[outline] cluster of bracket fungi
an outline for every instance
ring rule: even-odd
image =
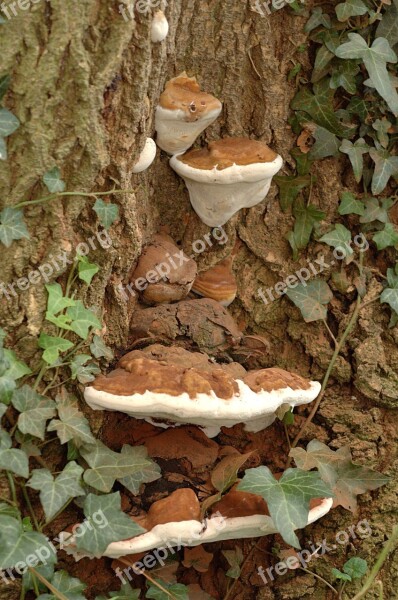
[[[100,375],[84,391],[85,400],[93,410],[118,411],[165,429],[190,424],[202,429],[209,438],[217,436],[221,428],[243,423],[247,431],[258,432],[269,426],[275,418],[295,406],[312,402],[319,395],[320,384],[276,367],[248,371],[239,363],[220,364],[203,352],[188,350],[177,345],[153,343],[143,349],[133,350],[121,358],[115,369],[106,375]],[[209,143],[206,148],[190,149],[197,138],[221,113],[222,105],[219,100],[201,90],[196,80],[183,73],[167,83],[156,110],[155,123],[158,147],[171,156],[170,165],[185,180],[193,208],[203,222],[210,227],[222,227],[240,208],[253,206],[266,198],[273,175],[282,167],[282,158],[262,142],[243,138],[227,138]],[[144,249],[134,272],[132,283],[143,303],[152,307],[137,310],[130,329],[140,337],[140,327],[155,336],[174,338],[169,325],[162,330],[162,315],[181,323],[185,319],[188,330],[191,312],[204,310],[203,323],[207,318],[207,311],[213,309],[216,323],[228,323],[229,330],[238,330],[225,308],[236,298],[237,286],[232,270],[232,255],[205,273],[198,273],[195,261],[185,255],[168,235],[161,233]],[[134,538],[109,544],[105,556],[117,557],[145,551],[171,543],[172,538],[179,537],[182,545],[194,546],[206,542],[265,535],[277,532],[264,501],[258,496],[239,491],[234,487],[203,516],[194,490],[187,488],[179,489],[152,504],[148,512],[135,519],[147,532]],[[149,138],[133,172],[140,172],[150,165],[156,154],[156,144]],[[332,499],[320,499],[312,502],[308,520],[310,524],[331,509]],[[179,264],[162,272],[161,266],[177,253],[184,257]],[[191,292],[205,298],[201,300],[186,299]]]

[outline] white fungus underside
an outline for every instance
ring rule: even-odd
[[[155,158],[157,149],[155,142],[152,138],[147,138],[146,142],[142,151],[137,161],[133,167],[132,172],[135,173],[139,173],[147,169],[151,165]]]
[[[221,112],[222,108],[212,110],[201,118],[194,122],[187,122],[184,111],[179,109],[175,110],[166,109],[158,105],[155,114],[155,127],[157,134],[156,143],[161,149],[170,154],[179,154],[183,153],[191,147],[197,138],[209,125],[215,121]]]
[[[219,516],[200,522],[194,520],[168,523],[156,526],[151,530],[141,535],[131,539],[112,543],[108,546],[103,555],[112,558],[118,558],[125,555],[134,554],[167,547],[186,546],[193,547],[204,543],[217,542],[223,540],[260,537],[277,533],[277,530],[270,516],[260,515],[230,518],[224,519]],[[333,503],[332,498],[325,498],[321,504],[310,510],[308,518],[307,525],[319,519],[329,512]],[[72,537],[67,540],[70,545],[63,548],[78,560],[88,554],[79,554],[73,547],[76,538]],[[65,538],[71,534],[64,533]]]
[[[257,393],[253,391],[242,381],[236,380],[240,392],[227,400],[218,398],[212,390],[210,394],[199,394],[193,399],[185,392],[178,396],[171,396],[167,394],[148,391],[143,394],[134,394],[130,396],[124,396],[114,395],[104,391],[97,390],[91,386],[85,388],[84,397],[89,406],[95,410],[109,410],[122,412],[137,418],[142,418],[168,420],[181,424],[191,423],[202,427],[217,428],[222,426],[231,427],[239,423],[245,423],[249,431],[258,431],[274,420],[276,410],[283,405],[294,406],[309,403],[317,397],[321,387],[319,382],[311,382],[308,390],[285,388],[269,392],[263,391]]]

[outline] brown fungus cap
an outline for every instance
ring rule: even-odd
[[[165,90],[160,97],[159,104],[162,108],[170,110],[182,110],[185,114],[185,121],[192,122],[199,120],[214,110],[221,110],[221,102],[216,98],[210,94],[201,91],[201,89],[195,77],[190,77],[184,72],[177,77],[170,80],[166,85]]]
[[[196,278],[192,287],[192,291],[202,296],[213,299],[219,302],[224,306],[229,306],[235,298],[237,293],[237,285],[235,277],[232,271],[232,257],[230,256],[207,271],[199,274]]]
[[[240,137],[232,138],[227,137],[216,141],[211,142],[204,148],[195,150],[189,150],[185,154],[178,156],[178,160],[194,168],[202,170],[210,170],[217,167],[217,170],[223,170],[230,167],[234,164],[244,166],[256,163],[266,163],[274,161],[278,155],[263,142]]]
[[[310,382],[306,379],[296,374],[274,367],[276,368],[270,368],[252,371],[247,374],[243,380],[245,384],[249,386],[254,392],[259,392],[262,390],[269,392],[280,389],[289,388],[296,390],[306,390],[310,389]]]

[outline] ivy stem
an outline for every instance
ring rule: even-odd
[[[41,531],[32,506],[28,493],[25,486],[25,483],[21,481],[20,484],[25,501],[27,506],[34,525],[37,531]]]
[[[58,590],[39,572],[34,568],[33,567],[29,567],[29,571],[43,583],[59,600],[68,600],[68,599],[63,593]]]
[[[18,506],[18,501],[16,491],[15,482],[12,473],[9,471],[7,471],[7,476],[8,480],[13,503],[17,508]],[[19,515],[18,518],[21,520]]]
[[[70,498],[61,508],[61,509],[47,521],[42,525],[41,529],[43,529],[46,527],[56,519],[69,505],[73,500],[75,498]]]
[[[170,598],[173,600],[177,600],[174,596],[157,581],[150,576],[149,574],[135,566],[135,571],[136,571],[142,575],[148,580],[155,586],[162,591]],[[126,560],[120,557],[118,560],[124,564],[130,567],[133,565]]]
[[[44,362],[39,372],[35,382],[33,386],[33,389],[36,391],[47,369],[47,366]]]
[[[359,600],[364,597],[369,590],[372,586],[376,577],[381,569],[390,552],[394,549],[398,541],[398,526],[395,526],[390,537],[384,546],[384,547],[380,553],[377,560],[372,569],[364,585],[360,591],[350,600]]]
[[[13,206],[12,208],[17,209],[22,208],[26,206],[31,206],[40,204],[45,203],[51,201],[60,197],[76,197],[78,196],[95,198],[99,196],[119,194],[126,193],[133,193],[137,190],[110,190],[112,191],[100,192],[96,193],[72,192],[60,192],[53,194],[34,200],[21,202]]]
[[[328,587],[329,587],[337,596],[338,592],[329,582],[319,575],[305,568],[301,567],[299,567],[299,569],[313,576],[322,582]]]

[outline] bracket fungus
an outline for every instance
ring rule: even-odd
[[[167,546],[196,546],[201,544],[226,540],[259,537],[275,534],[278,530],[269,514],[266,502],[256,495],[232,490],[226,494],[220,502],[214,505],[212,515],[208,518],[200,520],[200,505],[194,492],[190,489],[183,488],[175,491],[165,498],[153,503],[146,515],[138,518],[131,517],[147,531],[137,537],[109,544],[103,555],[112,558],[145,552],[156,548],[163,549]],[[329,512],[334,501],[330,498],[311,500],[307,525],[319,519]],[[65,551],[79,559],[89,555],[79,553],[75,547],[76,539],[68,534],[61,533],[60,537]]]
[[[170,160],[171,167],[184,179],[188,189],[191,203],[195,211],[203,222],[210,227],[223,226],[239,209],[252,207],[262,201],[266,196],[269,190],[273,176],[279,171],[283,164],[282,158],[264,143],[259,141],[238,137],[236,138],[226,138],[209,143],[207,148],[191,150],[181,155],[173,156]]]
[[[156,145],[153,139],[148,137],[146,140],[144,147],[137,161],[134,165],[132,171],[134,174],[139,173],[146,170],[150,166],[154,160],[156,156],[156,152],[157,150]]]
[[[201,296],[213,299],[219,302],[222,306],[227,307],[235,300],[237,292],[237,285],[235,277],[232,271],[232,255],[210,269],[197,275],[192,287],[193,292]]]
[[[222,427],[232,427],[239,423],[244,423],[247,431],[256,432],[268,427],[276,419],[276,412],[282,405],[285,409],[314,401],[320,390],[320,383],[307,380],[300,376],[277,368],[271,368],[245,372],[242,366],[235,363],[227,364],[217,364],[211,361],[207,355],[191,352],[181,348],[156,344],[141,350],[135,350],[122,357],[114,371],[97,377],[91,385],[85,388],[84,397],[89,406],[95,410],[120,411],[139,419],[144,419],[156,425],[166,427],[182,424],[193,424],[203,428],[208,437],[215,437]]]
[[[187,256],[175,244],[171,237],[165,234],[155,234],[151,244],[146,247],[142,253],[137,266],[133,274],[133,285],[139,291],[144,302],[149,305],[178,301],[184,299],[190,291],[197,272],[197,267],[195,261]]]
[[[167,37],[169,30],[169,26],[168,21],[163,11],[159,10],[154,14],[151,26],[151,41],[154,43],[158,43],[162,41]]]
[[[184,72],[177,77],[172,79],[166,84],[165,91],[161,94],[155,115],[155,128],[157,132],[157,145],[163,150],[169,154],[183,153],[190,148],[202,131],[217,119],[221,112],[222,108],[221,102],[213,96],[202,91],[195,77],[191,78]]]

